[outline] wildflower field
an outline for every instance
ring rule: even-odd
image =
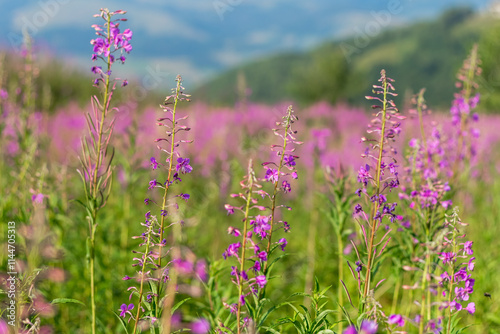
[[[126,21],[126,12],[103,10],[95,16],[95,36],[89,48],[89,67],[94,77],[86,106],[74,102],[49,111],[50,93],[37,78],[40,64],[28,38],[17,62],[10,64],[4,54],[0,59],[0,236],[0,334],[9,333],[358,333],[500,333],[500,226],[500,115],[481,113],[480,79],[482,70],[477,44],[472,47],[457,74],[448,110],[435,112],[425,101],[425,87],[398,106],[393,101],[398,94],[398,78],[381,68],[377,77],[363,78],[374,85],[370,96],[358,96],[365,108],[320,102],[305,107],[286,102],[273,105],[251,104],[244,95],[232,108],[204,104],[183,87],[182,72],[163,90],[166,97],[142,106],[126,93],[135,85],[119,75],[134,52],[133,25]],[[7,67],[17,65],[16,76],[8,75]]]

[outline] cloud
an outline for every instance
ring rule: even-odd
[[[224,66],[231,67],[229,66],[234,66],[240,64],[251,56],[247,53],[239,53],[233,50],[229,49],[224,49],[226,50],[219,50],[215,51],[212,53],[212,57],[215,61]]]
[[[250,45],[264,45],[269,43],[277,37],[277,36],[276,32],[267,30],[262,30],[258,31],[254,31],[249,33],[246,38],[246,43]]]
[[[133,72],[140,77],[155,71],[162,80],[160,88],[166,92],[169,92],[170,88],[175,84],[174,80],[178,74],[182,75],[184,81],[187,86],[192,87],[202,82],[214,73],[208,70],[203,70],[190,61],[185,58],[163,57],[153,57],[137,61],[130,61],[130,64],[133,68]]]
[[[71,28],[90,29],[91,25],[97,22],[93,15],[98,13],[99,8],[123,9],[128,11],[127,18],[132,21],[135,29],[144,29],[149,35],[177,36],[197,41],[202,41],[208,38],[205,32],[190,25],[185,22],[178,19],[158,3],[157,5],[151,4],[147,6],[140,3],[147,0],[137,2],[88,0],[84,1],[69,0],[47,0],[35,2],[15,10],[12,16],[12,25],[16,31],[20,31],[27,26],[31,31],[33,26],[38,31],[50,28]]]

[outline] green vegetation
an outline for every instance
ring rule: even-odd
[[[366,46],[361,47],[357,36],[341,41],[329,42],[307,53],[277,55],[259,60],[231,70],[201,87],[194,93],[202,100],[216,104],[233,104],[237,96],[235,86],[237,73],[244,73],[249,87],[252,93],[249,99],[256,102],[272,103],[285,99],[291,99],[304,104],[309,104],[323,99],[329,102],[346,101],[354,104],[359,103],[359,97],[368,94],[371,88],[364,78],[376,76],[379,68],[386,68],[389,73],[398,78],[401,95],[395,102],[400,104],[402,99],[423,87],[427,87],[426,100],[435,108],[448,108],[450,99],[453,97],[455,74],[474,42],[481,40],[479,51],[484,61],[485,76],[488,84],[485,89],[500,90],[500,64],[497,57],[500,46],[499,30],[493,17],[464,8],[456,8],[448,11],[435,20],[383,31],[369,40]],[[490,103],[481,106],[491,109],[500,106],[500,100],[490,97]]]

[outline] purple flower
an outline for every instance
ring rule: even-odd
[[[8,97],[8,92],[5,90],[4,89],[0,89],[0,99],[7,99]]]
[[[207,319],[201,318],[191,324],[191,329],[192,333],[197,334],[205,334],[210,332],[211,326],[210,328],[210,324]]]
[[[91,68],[91,72],[97,74],[101,73],[102,71],[102,67],[100,66],[94,66]]]
[[[182,193],[179,195],[177,195],[186,201],[187,203],[187,200],[191,197],[189,196],[191,195]]]
[[[275,169],[268,168],[266,172],[265,179],[266,181],[273,182],[273,183],[278,181],[279,178],[278,171]]]
[[[362,265],[360,261],[356,261],[355,264],[357,265],[356,272],[358,272],[358,273],[362,271]]]
[[[230,214],[234,214],[234,207],[228,204],[225,204],[225,209],[227,210],[227,214],[230,215]]]
[[[259,252],[257,256],[258,256],[259,259],[263,262],[267,261],[267,253],[264,251],[260,252]]]
[[[290,183],[286,182],[288,181],[283,181],[282,184],[282,188],[285,193],[289,193],[291,191],[291,187]]]
[[[258,275],[260,276],[256,276],[255,281],[256,279],[256,282],[262,290],[263,287],[264,288],[267,282],[267,280],[265,276],[263,275]]]
[[[366,163],[365,167],[361,166],[358,172],[358,182],[363,183],[365,187],[366,186],[368,185],[368,180],[372,178],[370,174],[369,175],[370,166],[367,164]]]
[[[376,334],[377,330],[378,330],[378,326],[376,322],[368,320],[363,320],[362,325],[361,323],[360,331],[364,331],[364,334]]]
[[[347,328],[346,329],[343,333],[344,334],[358,334],[358,333],[355,326],[353,325],[352,325]]]
[[[197,262],[194,270],[196,274],[201,280],[205,282],[208,280],[208,276],[206,262],[203,260],[201,260]]]
[[[259,261],[255,261],[254,266],[253,264],[252,269],[256,272],[260,271],[261,269],[261,263]]]
[[[468,241],[464,243],[464,256],[465,254],[469,255],[472,255],[473,253],[472,246],[473,242],[472,241]]]
[[[130,311],[134,308],[134,306],[133,304],[129,304],[128,307],[126,304],[122,304],[119,310],[121,311],[120,313],[120,317],[125,317],[126,313],[129,313],[130,315]]]
[[[286,156],[285,154],[283,158],[284,160],[284,165],[287,166],[291,167],[296,165],[295,158],[297,157],[288,154]]]
[[[471,303],[469,303],[465,309],[466,310],[471,314],[474,314],[476,309],[475,307],[475,303],[473,302]]]
[[[443,260],[443,264],[445,264],[449,262],[455,262],[455,258],[456,254],[452,252],[442,252],[440,258]]]
[[[271,227],[269,223],[269,216],[263,216],[259,215],[255,217],[255,220],[250,221],[250,225],[254,225],[253,231],[263,239],[267,236],[267,230],[268,232],[271,228]]]
[[[281,238],[278,242],[279,243],[282,250],[283,251],[284,251],[286,246],[287,246],[287,240],[285,238]]]
[[[224,260],[231,256],[236,256],[237,258],[239,249],[241,247],[241,243],[239,242],[229,245],[228,249],[223,253]]]
[[[150,165],[151,165],[153,170],[157,169],[158,167],[158,163],[154,157],[151,157],[150,160]]]
[[[389,324],[397,324],[398,327],[400,327],[404,326],[405,322],[404,318],[400,315],[398,314],[394,314],[389,316],[388,321]]]
[[[46,195],[40,193],[38,194],[32,195],[32,202],[35,204],[43,204],[43,200]]]
[[[475,267],[473,260],[475,260],[475,257],[471,257],[473,258],[470,258],[468,263],[467,268],[469,271],[473,271],[474,269],[474,265]]]
[[[462,309],[462,305],[459,303],[455,301],[452,301],[449,306],[452,312],[453,311],[455,310],[460,311]]]
[[[148,189],[150,190],[154,188],[157,184],[157,183],[156,179],[154,179],[149,182],[149,186]]]
[[[190,173],[192,171],[192,167],[189,165],[190,159],[188,158],[184,159],[180,157],[177,160],[176,171],[181,173],[182,174]]]

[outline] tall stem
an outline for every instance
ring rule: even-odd
[[[468,105],[472,91],[473,85],[473,80],[475,73],[478,61],[477,54],[477,45],[475,45],[472,50],[470,60],[468,71],[466,80],[464,80],[464,95],[463,93],[464,104]],[[467,143],[464,143],[465,139],[463,134],[466,130],[467,121],[468,113],[460,113],[460,130],[458,140],[458,154],[454,166],[453,173],[453,179],[456,179],[456,175],[458,171],[460,156],[463,150],[463,145],[467,146]],[[465,162],[468,162],[468,159],[464,159]],[[467,152],[463,152],[464,154]]]
[[[273,194],[271,198],[272,202],[271,209],[271,214],[270,229],[268,238],[268,242],[266,251],[269,257],[272,240],[273,227],[275,219],[276,199],[279,187],[279,181],[283,164],[285,154],[288,142],[288,132],[290,128],[291,124],[291,111],[292,113],[291,107],[289,107],[287,116],[286,120],[283,146],[281,153],[280,162],[278,166],[277,173],[277,179],[274,184],[274,189]],[[266,261],[264,265],[264,269],[263,273],[267,275],[268,263],[270,261]]]
[[[344,247],[340,228],[337,234],[337,241],[338,249],[337,247],[338,257],[338,270],[339,282],[344,282],[343,273],[343,249]],[[338,284],[337,294],[338,296],[338,311],[337,318],[339,329],[339,333],[342,333],[343,327],[343,321],[342,323],[343,316],[343,312],[342,308],[343,304],[343,294],[344,292],[341,284]]]
[[[111,54],[109,54],[107,58],[107,72],[105,84],[105,90],[104,94],[100,120],[98,130],[98,141],[95,150],[97,161],[93,173],[91,181],[91,195],[94,202],[92,206],[91,234],[90,239],[90,261],[91,299],[92,325],[92,334],[96,334],[96,314],[95,291],[95,235],[97,227],[96,217],[100,208],[96,205],[96,200],[99,195],[98,178],[99,171],[101,166],[103,157],[101,153],[103,142],[102,140],[104,132],[104,123],[108,108],[109,100],[109,91],[110,79],[109,75],[111,67]],[[108,13],[107,18],[107,33],[108,43],[111,43],[110,28],[111,17]]]
[[[150,245],[151,241],[151,236],[153,223],[151,221],[150,225],[152,226],[148,227],[148,236],[146,244],[146,248],[144,254],[143,263],[141,269],[141,273],[140,271],[141,277],[139,294],[139,298],[135,320],[133,334],[135,334],[136,333],[139,320],[140,313],[144,290],[143,291],[144,284],[145,274],[147,259],[149,252]]]
[[[374,255],[373,252],[376,232],[378,228],[377,220],[375,218],[377,212],[379,208],[379,201],[377,200],[372,203],[370,231],[370,236],[368,250],[368,261],[366,267],[367,268],[364,288],[363,297],[365,300],[369,292],[372,276],[371,278],[371,273]],[[375,191],[378,200],[380,193],[380,188],[381,168],[385,137],[386,116],[387,110],[387,79],[383,78],[383,98],[382,115],[381,119],[382,123],[380,135],[380,140],[378,145],[379,153],[377,162],[376,177],[376,187]],[[363,304],[363,310],[364,308],[364,302]]]
[[[172,116],[171,143],[168,161],[168,172],[167,179],[165,185],[165,190],[163,195],[162,202],[161,210],[165,210],[167,206],[168,191],[169,189],[172,177],[174,155],[176,127],[176,110],[178,102],[181,86],[181,81],[178,77],[175,93],[174,104],[172,112]],[[158,267],[161,273],[162,255],[162,251],[164,235],[165,217],[164,215],[161,215],[160,226],[160,241],[158,261]],[[158,288],[157,305],[159,305],[160,295],[161,295],[159,286]],[[155,315],[158,319],[159,313],[159,308],[157,306]]]
[[[245,258],[248,224],[249,211],[252,198],[253,194],[253,162],[251,158],[249,161],[247,178],[248,176],[248,189],[244,220],[243,238],[242,247],[242,253],[240,261],[240,275],[244,270]],[[241,318],[241,298],[243,291],[243,280],[241,276],[237,276],[239,285],[238,299],[237,318],[237,333],[240,334],[241,332],[241,328],[240,324]]]

